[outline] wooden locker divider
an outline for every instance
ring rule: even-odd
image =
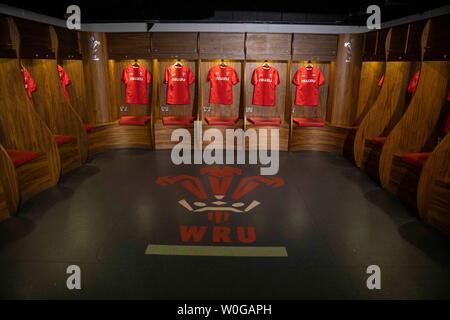
[[[104,43],[103,50],[108,52],[97,61],[106,63],[109,97],[108,112],[111,121],[103,123],[96,124],[89,136],[89,148],[90,154],[109,149],[134,148],[151,149],[153,145],[152,140],[152,125],[150,120],[141,125],[120,124],[120,118],[128,116],[135,117],[142,120],[142,117],[151,116],[153,84],[149,85],[149,100],[148,105],[126,104],[124,99],[125,91],[125,86],[121,80],[123,70],[126,66],[131,65],[136,62],[148,69],[152,76],[152,83],[156,82],[152,70],[152,65],[150,45],[150,34],[146,32],[140,32],[136,33],[108,33],[102,36]],[[103,61],[104,58],[107,62]]]
[[[21,64],[27,68],[30,72],[37,85],[37,89],[33,94],[33,99],[36,110],[54,135],[62,135],[71,137],[73,140],[59,146],[59,150],[61,161],[61,169],[63,174],[80,166],[87,159],[87,136],[82,121],[67,100],[62,90],[57,67],[57,63],[54,58],[57,47],[56,33],[52,28],[35,22],[25,21],[19,19],[14,21],[16,22],[16,31],[20,40],[19,50],[20,54]],[[47,44],[47,38],[50,38],[51,48],[52,51],[43,58],[33,53],[33,46],[42,47],[38,44],[43,43]],[[37,30],[40,32],[29,34],[30,30]]]
[[[15,214],[18,208],[20,199],[20,193],[17,174],[14,165],[6,151],[2,145],[0,145],[0,222]]]
[[[57,184],[60,176],[61,167],[58,149],[51,132],[36,112],[34,107],[29,100],[25,90],[19,64],[16,59],[0,59],[0,110],[0,143],[7,149],[38,152],[40,156],[36,159],[17,168],[16,171],[20,193],[20,203],[24,203],[35,195]]]
[[[57,38],[57,60],[67,73],[71,81],[70,85],[66,88],[71,98],[70,104],[81,119],[84,125],[93,125],[96,121],[95,110],[91,105],[87,103],[86,94],[86,90],[84,78],[83,64],[81,51],[79,43],[79,32],[73,31],[59,27],[51,27],[55,30]]]
[[[438,145],[433,152],[431,156],[426,162],[421,173],[417,191],[417,200],[418,212],[420,216],[424,221],[445,232],[450,233],[449,199],[450,191],[450,167],[449,163],[450,155],[450,136],[448,133],[443,140]]]
[[[428,140],[435,130],[438,123],[440,113],[447,95],[447,83],[450,72],[450,62],[426,61],[422,63],[420,79],[417,89],[406,112],[387,138],[381,153],[379,169],[380,179],[382,186],[392,192],[396,194],[397,185],[391,183],[391,172],[393,159],[394,155],[401,156],[406,153],[420,152]]]

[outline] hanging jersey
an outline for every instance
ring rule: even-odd
[[[125,68],[122,73],[122,80],[125,84],[126,88],[125,93],[125,103],[130,104],[148,104],[148,84],[150,84],[152,80],[151,73],[145,68],[141,66],[136,66],[130,65]]]
[[[380,79],[378,83],[378,86],[381,87],[382,87],[384,83],[385,75],[383,74]]]
[[[408,86],[407,91],[408,93],[413,94],[415,91],[417,87],[419,81],[420,75],[420,71],[417,71],[412,78]]]
[[[71,100],[70,96],[67,90],[67,86],[72,82],[62,66],[58,65],[57,67],[61,84],[64,93],[69,103]]]
[[[27,68],[23,67],[22,70],[22,74],[24,82],[24,86],[28,97],[31,99],[32,99],[32,94],[35,90],[36,92],[36,84],[29,71]]]
[[[319,87],[325,83],[325,78],[323,74],[319,68],[313,67],[314,68],[300,67],[294,75],[293,82],[296,86],[296,93],[295,104],[299,106],[315,106],[319,105]]]
[[[166,100],[167,104],[172,105],[187,105],[191,103],[190,89],[189,86],[195,82],[195,77],[189,67],[185,66],[179,66],[173,65],[166,68],[165,79],[164,83],[167,83],[167,96]]]
[[[208,73],[207,79],[210,83],[210,90],[209,103],[228,105],[231,105],[233,102],[233,86],[239,82],[238,76],[234,68],[227,66],[218,65],[211,68]]]
[[[274,106],[276,98],[276,87],[280,84],[279,73],[275,68],[271,67],[267,68],[260,66],[255,69],[252,76],[252,84],[254,85],[254,89],[252,103],[253,105],[266,106]]]

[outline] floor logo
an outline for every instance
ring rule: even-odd
[[[262,204],[259,199],[251,197],[252,192],[259,187],[279,188],[286,184],[282,178],[275,176],[243,176],[241,168],[226,166],[210,166],[199,169],[200,176],[187,175],[165,176],[158,177],[157,184],[164,187],[175,185],[187,190],[193,197],[191,200],[179,198],[178,203],[187,213],[204,215],[205,219],[203,225],[179,225],[180,240],[183,246],[171,246],[149,245],[146,254],[202,255],[239,256],[287,256],[286,248],[282,247],[243,247],[242,245],[255,245],[257,237],[255,227],[240,225],[238,220],[230,221],[234,219],[240,219],[244,215],[250,214]],[[204,246],[198,246],[206,243],[210,245]],[[206,192],[211,189],[211,193]]]

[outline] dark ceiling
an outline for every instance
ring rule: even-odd
[[[298,0],[271,0],[247,1],[225,0],[221,1],[213,0],[206,2],[184,0],[184,1],[151,0],[125,1],[110,0],[106,3],[95,1],[39,1],[33,2],[18,0],[12,1],[2,1],[2,3],[59,18],[63,18],[68,5],[76,4],[81,7],[82,23],[93,22],[123,22],[146,21],[197,21],[236,22],[287,23],[298,23],[348,25],[364,25],[367,17],[365,12],[368,5],[377,4],[381,7],[382,21],[387,21],[437,8],[449,4],[449,0],[430,0],[426,1],[420,0],[349,1],[311,0],[306,1]]]

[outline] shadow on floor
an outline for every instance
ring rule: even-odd
[[[448,236],[429,226],[420,221],[415,221],[402,225],[398,230],[400,235],[415,247],[420,250],[437,263],[443,266],[450,266],[450,244]]]
[[[384,212],[391,217],[406,218],[411,218],[416,216],[400,202],[399,203],[398,198],[393,195],[382,189],[377,189],[367,192],[363,195],[368,201],[376,206]]]
[[[9,244],[14,242],[26,236],[33,231],[35,227],[35,223],[28,219],[20,217],[11,217],[0,224],[0,248],[5,247]]]

